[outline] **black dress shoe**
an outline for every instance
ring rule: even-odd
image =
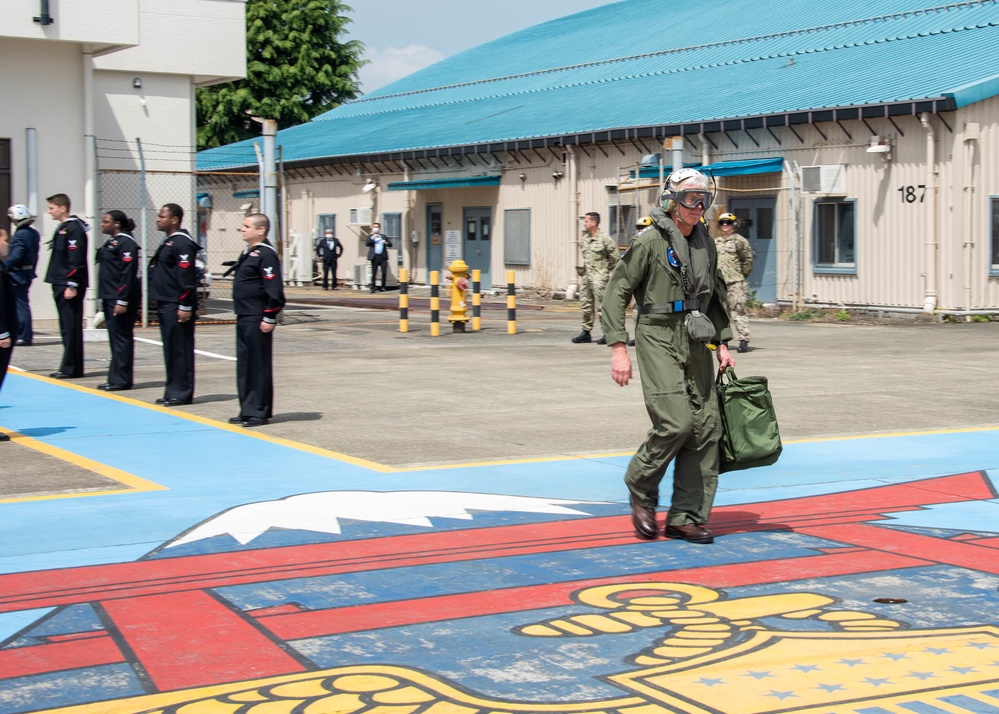
[[[15,344],[15,346],[30,346],[32,345],[32,341],[30,340],[17,340]]]
[[[120,385],[112,385],[110,384],[104,387],[103,386],[104,391],[110,391],[108,392],[119,391],[126,391],[131,390],[132,386]]]
[[[256,427],[265,425],[269,423],[269,420],[265,418],[252,417],[248,417],[242,421],[242,427],[247,428]]]
[[[177,398],[167,398],[160,403],[158,399],[157,402],[162,404],[164,406],[174,406],[187,405],[191,404],[191,400],[184,400]]]
[[[240,416],[232,417],[228,419],[228,424],[240,425],[244,422],[244,418],[241,414]]]
[[[163,397],[161,398],[157,398],[155,401],[156,404],[160,404],[161,405],[166,403],[167,402],[167,398]]]
[[[589,331],[583,330],[575,337],[571,338],[571,342],[576,344],[583,343],[588,343],[593,342]]]
[[[10,437],[6,433],[0,432],[0,442],[3,442],[10,441]]]
[[[97,389],[103,390],[107,390],[111,385],[107,382],[105,382],[97,385]]]
[[[684,524],[675,526],[667,525],[664,534],[667,538],[673,538],[682,539],[692,543],[703,544],[713,543],[714,539],[712,532],[703,526],[698,524]]]
[[[57,379],[69,379],[74,377],[69,374],[60,371],[56,371],[48,375],[52,378]]]
[[[656,538],[658,534],[658,528],[656,522],[656,512],[654,508],[646,506],[638,501],[631,495],[630,500],[632,512],[632,521],[637,536],[642,539],[652,540]]]

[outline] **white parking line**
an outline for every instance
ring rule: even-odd
[[[235,357],[208,352],[200,350],[195,350],[195,354],[201,355],[203,356],[216,358],[229,361],[236,361]],[[157,345],[163,347],[163,342],[138,337],[133,337],[134,341]]]

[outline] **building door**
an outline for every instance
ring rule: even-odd
[[[442,218],[443,210],[442,204],[427,204],[426,209],[426,221],[427,269],[426,283],[429,284],[430,280],[429,272],[434,271],[441,272],[443,267],[443,222]]]
[[[493,284],[491,276],[491,252],[492,248],[491,233],[491,208],[464,208],[463,213],[463,257],[470,270],[481,270],[481,285],[485,288],[491,288]]]
[[[738,220],[737,232],[747,238],[754,253],[754,263],[752,272],[747,282],[750,292],[755,291],[757,301],[764,303],[777,303],[777,252],[774,246],[775,238],[775,220],[776,198],[735,198],[728,201],[729,210],[737,216]]]
[[[0,139],[0,206],[2,206],[2,210],[0,210],[0,224],[10,233],[11,227],[8,219],[6,215],[6,208],[12,204],[11,185],[11,164],[10,139]]]

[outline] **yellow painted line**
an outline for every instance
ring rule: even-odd
[[[369,469],[381,473],[393,473],[399,469],[368,460],[290,440],[272,436],[235,425],[183,411],[173,407],[167,407],[142,401],[114,392],[107,392],[72,383],[21,371],[21,375],[40,381],[101,397],[156,411],[214,428],[227,430],[250,438],[254,438],[316,455]]]
[[[11,444],[17,444],[56,458],[117,482],[128,488],[121,490],[106,490],[0,499],[0,503],[7,503],[72,498],[86,496],[99,496],[148,491],[167,490],[165,486],[160,485],[129,473],[45,443],[7,429],[0,427],[0,431],[11,437]]]
[[[23,376],[85,392],[173,415],[179,418],[215,428],[228,430],[247,437],[261,440],[333,460],[365,468],[383,474],[498,466],[547,463],[633,456],[635,451],[606,452],[583,455],[552,456],[516,459],[505,459],[437,465],[431,464],[407,467],[396,467],[288,439],[272,436],[235,425],[171,408],[148,403],[114,393],[104,392],[38,375],[22,372]],[[963,428],[831,437],[818,437],[784,441],[784,445],[852,440],[985,432],[999,430],[999,426]]]
[[[866,439],[910,437],[915,436],[928,436],[950,434],[973,433],[999,430],[999,426],[990,426],[988,427],[973,427],[905,432],[896,432],[864,435],[820,437],[783,441],[784,444],[816,443],[834,441],[846,441]]]

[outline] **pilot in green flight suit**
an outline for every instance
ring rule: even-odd
[[[656,519],[660,483],[670,462],[675,460],[672,495],[664,536],[696,543],[713,543],[713,534],[705,527],[711,511],[718,479],[720,424],[710,344],[715,346],[719,370],[736,364],[725,343],[732,337],[726,307],[726,287],[718,268],[715,244],[701,219],[713,199],[707,176],[694,169],[680,169],[669,176],[658,207],[651,211],[652,225],[635,237],[610,276],[602,306],[602,329],[612,349],[611,376],[621,386],[627,385],[632,375],[625,321],[625,309],[634,295],[637,307],[635,340],[644,398],[653,425],[630,463],[625,476],[637,536],[653,540],[658,534]]]

